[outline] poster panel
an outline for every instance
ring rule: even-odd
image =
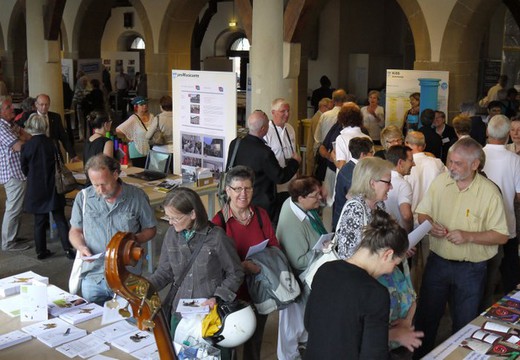
[[[419,78],[430,78],[441,79],[438,89],[438,105],[436,110],[440,110],[448,114],[449,78],[449,71],[402,70],[396,69],[387,69],[386,101],[385,108],[385,125],[395,125],[402,128],[405,114],[410,108],[410,103],[409,96],[415,92],[420,92]]]
[[[236,97],[236,76],[234,72],[172,70],[173,116],[174,170],[176,174],[191,172],[196,167],[208,168],[216,178],[224,170],[229,144],[236,136],[236,116],[237,112]]]

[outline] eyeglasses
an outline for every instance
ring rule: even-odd
[[[183,220],[182,219],[188,215],[189,214],[184,214],[178,217],[172,217],[168,216],[168,218],[169,222],[176,223],[178,223]]]
[[[236,193],[239,194],[243,192],[244,190],[246,193],[250,193],[254,190],[253,189],[252,187],[237,187],[227,186],[231,189]]]
[[[391,185],[391,180],[389,180],[379,179],[378,182],[382,182],[388,184],[386,185]]]
[[[386,140],[386,143],[389,144],[400,144],[402,143],[402,139],[400,138],[396,138],[394,139],[390,139]]]

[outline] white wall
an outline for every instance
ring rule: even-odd
[[[203,39],[200,50],[200,58],[202,62],[206,58],[215,56],[215,42],[218,36],[229,27],[228,22],[233,18],[233,2],[218,2],[217,14],[213,16]],[[203,17],[206,7],[199,13],[199,21]],[[239,21],[238,27],[240,27],[240,23]]]

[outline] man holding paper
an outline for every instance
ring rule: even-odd
[[[92,185],[81,192],[76,196],[71,215],[71,228],[69,234],[70,241],[85,260],[82,265],[81,277],[82,281],[81,288],[82,296],[87,300],[103,306],[104,302],[112,297],[113,293],[106,283],[103,257],[92,256],[105,252],[108,244],[113,236],[119,231],[135,233],[135,240],[139,243],[144,243],[152,239],[156,233],[156,220],[147,196],[142,189],[124,183],[119,179],[120,169],[120,163],[102,153],[90,158],[85,167]]]
[[[418,304],[415,329],[424,331],[423,345],[414,354],[414,358],[419,359],[433,349],[440,319],[444,314],[446,303],[449,302],[453,325],[452,332],[456,332],[477,316],[483,293],[486,274],[487,261],[497,253],[498,245],[506,242],[508,238],[508,231],[503,201],[498,187],[478,172],[485,158],[482,148],[476,141],[470,138],[462,138],[450,148],[448,155],[448,165],[449,173],[439,175],[433,182],[417,208],[419,222],[430,221],[433,225],[430,234],[430,252],[424,273]]]

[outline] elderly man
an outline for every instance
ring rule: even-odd
[[[484,158],[482,147],[474,140],[470,138],[459,139],[450,149],[448,156],[448,165],[449,173],[439,175],[433,182],[416,210],[420,224],[428,220],[433,226],[430,232],[430,252],[424,273],[418,304],[416,320],[416,329],[424,332],[423,345],[414,353],[414,358],[420,358],[433,349],[440,320],[448,302],[452,316],[452,332],[456,332],[478,315],[485,284],[487,261],[497,254],[498,245],[506,243],[508,238],[508,230],[502,197],[497,186],[478,172]]]
[[[268,212],[271,219],[274,218],[276,206],[276,184],[285,183],[291,179],[296,173],[299,167],[300,158],[296,153],[292,153],[286,161],[285,167],[281,167],[270,147],[266,145],[263,139],[269,128],[269,120],[263,111],[256,110],[247,119],[249,134],[240,140],[234,164],[230,164],[229,161],[237,143],[238,139],[234,139],[231,143],[229,148],[227,169],[231,166],[242,165],[250,167],[255,173],[254,189],[252,203],[263,208]]]
[[[113,236],[119,231],[135,233],[135,240],[140,243],[144,243],[152,239],[156,233],[156,219],[147,197],[143,190],[124,183],[119,179],[120,169],[120,163],[102,153],[89,159],[85,168],[92,185],[82,191],[76,196],[72,211],[69,237],[73,246],[85,257],[105,252],[106,247]],[[113,296],[113,293],[107,285],[104,273],[104,259],[100,258],[96,260],[83,262],[81,273],[82,282],[81,289],[83,297],[90,301],[101,305]]]
[[[14,111],[11,98],[7,96],[0,96],[0,184],[3,184],[6,195],[5,209],[1,231],[3,251],[11,251],[26,250],[30,246],[17,243],[16,236],[19,230],[21,216],[26,187],[26,178],[22,172],[21,165],[20,151],[22,146],[25,141],[29,140],[30,136],[24,130],[14,123]]]
[[[297,145],[295,131],[293,127],[288,123],[290,112],[290,107],[288,102],[282,98],[278,98],[272,101],[271,109],[272,119],[270,122],[267,134],[263,137],[267,144],[273,151],[278,162],[281,167],[286,167],[288,162],[297,152]],[[279,212],[285,200],[289,197],[288,188],[288,181],[277,185],[277,190],[275,212],[273,222],[277,223]]]
[[[49,111],[50,105],[51,104],[50,97],[46,94],[41,94],[36,97],[35,105],[38,114],[43,116],[48,123],[48,133],[47,135],[57,143],[58,141],[62,143],[63,146],[69,155],[72,161],[79,161],[73,146],[63,126],[61,116],[57,113]]]
[[[502,276],[503,292],[507,293],[513,290],[520,281],[520,265],[518,253],[518,240],[516,230],[516,220],[514,210],[514,203],[515,199],[520,200],[520,156],[506,149],[505,145],[509,139],[510,121],[505,115],[495,115],[490,119],[487,129],[488,143],[483,149],[486,156],[486,162],[483,169],[489,179],[493,181],[500,188],[506,210],[506,215],[509,235],[509,239],[503,247],[503,258],[500,267],[500,271]]]

